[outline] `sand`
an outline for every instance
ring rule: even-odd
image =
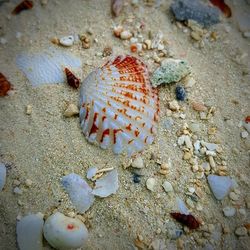
[[[234,234],[235,228],[250,222],[249,209],[250,190],[249,183],[249,153],[250,145],[249,138],[241,139],[240,132],[244,130],[239,124],[249,114],[250,106],[249,70],[249,39],[244,38],[238,28],[234,14],[230,19],[222,18],[222,22],[209,29],[218,33],[218,40],[205,43],[204,48],[200,48],[183,29],[176,26],[173,17],[169,12],[170,1],[163,1],[161,7],[149,6],[145,3],[154,1],[140,1],[139,7],[133,7],[128,0],[121,14],[115,18],[111,16],[110,1],[49,1],[45,6],[41,6],[39,1],[35,1],[34,8],[15,16],[10,14],[18,1],[8,1],[0,6],[0,36],[6,39],[8,43],[0,45],[0,59],[1,71],[15,87],[12,95],[0,98],[0,158],[7,166],[7,182],[0,196],[0,248],[7,250],[17,249],[15,230],[17,216],[40,212],[48,216],[54,211],[59,211],[65,214],[76,212],[60,183],[60,179],[66,174],[73,172],[85,177],[87,169],[92,166],[117,168],[119,175],[119,189],[117,193],[107,198],[97,199],[92,207],[83,215],[90,234],[86,249],[135,249],[134,242],[138,235],[145,249],[154,240],[160,240],[169,249],[201,249],[212,245],[216,249],[247,249],[250,243],[249,235],[240,237]],[[92,41],[96,38],[98,42],[92,42],[89,49],[83,49],[80,44],[64,49],[82,59],[83,67],[81,78],[83,79],[95,68],[103,64],[108,59],[100,56],[105,46],[111,46],[115,55],[130,53],[129,47],[118,38],[114,37],[112,32],[114,25],[121,24],[132,31],[137,22],[143,22],[145,26],[144,36],[150,31],[155,34],[161,29],[175,58],[185,58],[192,67],[192,74],[197,83],[188,91],[188,99],[203,102],[208,106],[215,107],[215,114],[208,120],[201,120],[198,113],[192,109],[189,100],[179,104],[186,115],[185,119],[173,117],[174,124],[168,131],[163,127],[168,101],[175,99],[175,85],[159,87],[160,105],[161,109],[159,127],[155,142],[141,153],[145,166],[139,185],[133,182],[131,168],[124,169],[122,163],[129,158],[123,155],[114,155],[111,150],[103,150],[87,142],[81,131],[78,117],[66,118],[62,115],[68,103],[78,104],[79,91],[70,88],[65,83],[53,85],[44,85],[34,88],[17,68],[15,64],[15,58],[20,52],[27,51],[37,52],[55,46],[50,41],[52,37],[60,37],[73,34],[85,34],[90,28],[94,34],[89,35]],[[218,162],[225,161],[227,166],[227,174],[237,181],[240,199],[234,204],[228,197],[220,202],[216,201],[210,191],[205,177],[200,180],[201,197],[197,199],[202,209],[190,208],[191,212],[203,221],[204,225],[213,224],[214,228],[210,233],[200,230],[185,233],[178,239],[171,239],[169,232],[171,228],[182,230],[182,226],[171,218],[169,213],[176,209],[175,197],[180,197],[186,201],[187,187],[192,186],[191,179],[196,179],[196,173],[192,172],[190,164],[182,159],[184,153],[176,144],[178,138],[177,133],[185,123],[190,124],[192,122],[200,123],[201,129],[197,137],[206,141],[219,143],[224,150]],[[141,58],[152,71],[159,66],[151,59],[152,52],[146,52]],[[229,205],[237,208],[237,214],[230,218],[224,218],[222,208]],[[157,187],[155,192],[148,191],[144,183],[150,176],[157,179]],[[158,173],[160,166],[157,162],[168,162],[170,158],[171,163],[168,175],[164,176]],[[174,192],[170,194],[165,193],[161,186],[164,180],[168,180],[173,186]],[[22,195],[14,194],[13,190],[19,180]],[[217,127],[217,134],[210,136],[207,132],[210,127]],[[237,6],[243,8],[250,8],[244,1],[240,1]],[[31,115],[26,114],[27,105],[33,106]],[[28,178],[33,182],[29,188],[24,184]],[[229,233],[223,235],[223,227],[230,228]],[[240,207],[246,211],[245,216],[239,213]],[[17,31],[22,33],[21,39],[16,38]],[[245,58],[235,59],[248,52]],[[45,249],[51,249],[45,241]]]

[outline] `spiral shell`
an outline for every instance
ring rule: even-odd
[[[127,55],[128,56],[119,56],[109,61],[103,66],[90,73],[84,81],[81,88],[80,105],[80,119],[83,132],[89,142],[93,143],[97,143],[100,147],[105,149],[111,146],[115,154],[126,152],[130,155],[143,150],[144,146],[153,142],[156,131],[159,111],[159,103],[157,90],[152,88],[150,84],[147,68],[145,64],[135,57]]]

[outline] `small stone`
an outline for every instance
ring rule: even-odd
[[[184,101],[186,98],[186,93],[185,89],[181,86],[177,86],[175,90],[176,94],[176,99],[180,101]]]
[[[71,117],[79,114],[79,110],[78,107],[74,104],[70,103],[64,112],[64,116],[68,118],[69,117]]]
[[[226,206],[228,207],[224,207],[223,210],[224,216],[229,217],[231,217],[235,215],[236,211],[237,210],[233,207]]]
[[[213,156],[209,155],[208,157],[209,163],[211,167],[211,168],[215,168],[216,166]]]
[[[195,207],[194,202],[189,198],[186,199],[186,205],[187,203],[188,207],[193,208]]]
[[[144,167],[144,163],[142,157],[138,156],[140,157],[135,158],[131,165],[133,168],[139,168],[140,169]]]
[[[103,53],[102,52],[103,57],[106,57],[111,55],[113,51],[112,52],[112,47],[108,46],[104,48]]]
[[[189,129],[190,129],[192,133],[196,133],[200,131],[200,125],[197,123],[191,123],[189,127]]]
[[[43,6],[47,5],[48,1],[49,0],[40,0],[41,5]]]
[[[131,38],[132,37],[132,33],[129,31],[125,30],[120,33],[120,38],[123,40],[127,40]]]
[[[195,31],[192,31],[190,34],[191,37],[196,41],[200,41],[202,39],[202,35],[199,33]]]
[[[187,148],[192,149],[193,147],[192,142],[190,136],[186,135],[185,134],[184,142],[185,140],[185,144]]]
[[[174,121],[171,117],[167,117],[167,118],[163,120],[163,122],[164,128],[168,130],[171,129],[172,125],[173,127]]]
[[[243,33],[243,36],[246,38],[250,38],[250,31],[247,31]]]
[[[0,39],[0,43],[3,45],[7,44],[7,40],[5,38],[1,37]]]
[[[149,189],[151,191],[155,191],[156,179],[151,177],[147,179],[146,184],[147,189]]]
[[[22,36],[22,33],[20,32],[16,32],[16,39],[20,40]]]
[[[230,199],[234,201],[240,200],[239,199],[239,195],[238,195],[234,192],[230,192],[229,195]]]
[[[244,139],[248,137],[248,132],[246,131],[242,131],[241,133],[241,137]]]
[[[188,192],[192,194],[195,192],[195,188],[193,187],[188,187]]]
[[[246,236],[247,234],[247,229],[244,227],[238,227],[237,229],[236,227],[235,234],[238,236]]]
[[[144,42],[148,50],[152,49],[151,48],[151,44],[152,44],[151,40],[145,40]]]
[[[21,195],[23,192],[19,187],[15,187],[13,191],[15,194]]]
[[[185,140],[185,135],[183,135],[179,137],[177,141],[177,143],[180,147],[181,146],[184,144]]]
[[[194,78],[190,76],[188,76],[184,78],[184,81],[183,81],[186,88],[192,88],[194,86],[196,82]]]
[[[26,108],[26,113],[27,115],[31,115],[32,111],[32,106],[31,105],[27,105]]]
[[[192,172],[194,172],[194,173],[198,171],[199,169],[198,165],[193,165],[192,168]]]
[[[243,208],[241,208],[238,210],[241,215],[246,216],[246,210]]]
[[[174,101],[169,102],[169,106],[170,110],[174,111],[178,111],[180,108],[180,107],[177,101],[176,100],[172,100]]]
[[[73,45],[74,43],[74,36],[70,35],[72,36],[68,36],[60,38],[59,43],[64,46],[67,47],[69,47]]]
[[[202,120],[206,120],[207,118],[207,114],[204,112],[200,112],[200,119]]]
[[[25,182],[25,186],[27,187],[31,187],[33,183],[30,179],[26,179]]]
[[[189,160],[192,156],[193,155],[189,152],[185,152],[183,156],[184,161],[185,160]]]
[[[164,181],[164,183],[162,185],[165,191],[168,193],[173,191],[173,188],[171,183],[167,181]]]

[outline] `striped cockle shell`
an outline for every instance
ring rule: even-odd
[[[93,143],[97,143],[100,147],[105,149],[111,146],[115,154],[126,152],[130,155],[143,150],[144,146],[153,142],[157,127],[159,108],[158,90],[152,88],[149,79],[148,71],[146,65],[138,59],[132,56],[128,55],[126,56],[119,56],[109,61],[100,68],[98,68],[87,76],[81,87],[80,102],[80,119],[83,132],[89,142]]]

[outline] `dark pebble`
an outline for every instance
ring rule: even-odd
[[[140,183],[141,180],[140,179],[141,176],[135,173],[133,175],[133,182],[136,183]]]
[[[220,14],[219,9],[215,8],[216,7],[209,6],[203,3],[199,0],[176,0],[171,4],[170,8],[174,15],[177,21],[186,21],[190,19],[195,21],[199,23],[201,25],[205,27],[209,27],[210,26],[220,22]]]
[[[184,87],[181,86],[177,86],[175,92],[176,90],[176,99],[180,101],[184,101],[186,97],[186,92],[184,88]]]

